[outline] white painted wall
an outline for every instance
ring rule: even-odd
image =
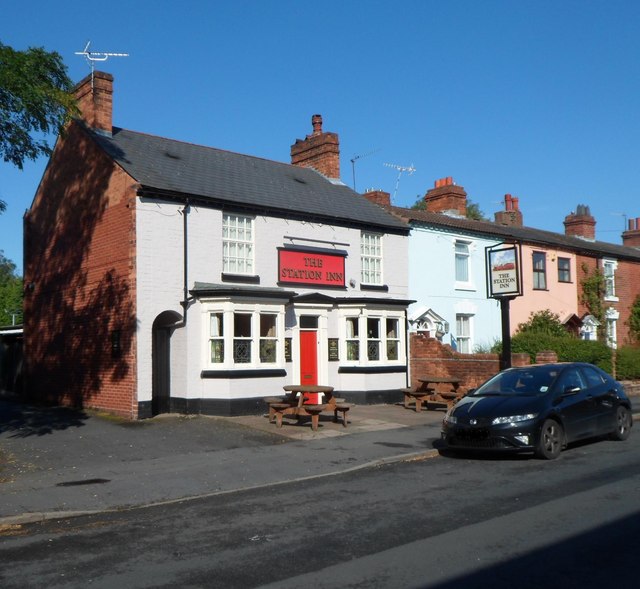
[[[411,232],[409,247],[410,270],[409,279],[409,298],[418,301],[410,307],[409,314],[421,307],[431,308],[449,323],[450,333],[443,337],[443,343],[451,343],[450,335],[456,331],[456,314],[473,314],[471,325],[471,351],[477,346],[489,346],[501,338],[501,318],[499,302],[486,296],[485,248],[499,243],[483,238],[450,231],[416,227]],[[455,274],[455,243],[458,239],[470,242],[469,279],[467,284],[456,283]]]
[[[138,379],[139,401],[151,401],[152,385],[151,335],[153,321],[162,311],[170,310],[182,314],[180,303],[183,297],[183,205],[139,199],[137,203],[137,235]],[[345,263],[346,291],[313,287],[295,286],[283,287],[301,294],[318,292],[331,296],[408,299],[408,236],[385,234],[383,238],[383,260],[384,282],[389,288],[388,292],[360,290],[360,230],[330,225],[259,216],[255,220],[255,266],[261,287],[277,287],[278,259],[277,248],[287,245],[311,246],[348,251]],[[201,371],[205,369],[203,347],[207,341],[206,322],[202,320],[202,304],[196,303],[189,308],[187,328],[176,330],[172,338],[171,393],[184,398],[242,398],[281,393],[283,384],[297,381],[296,337],[293,341],[294,362],[286,364],[287,378],[283,378],[230,379],[201,379]],[[188,287],[192,288],[195,282],[220,284],[222,271],[222,211],[192,206],[188,216]],[[321,373],[337,390],[382,390],[405,387],[406,376],[402,374],[365,375],[337,374],[337,367],[341,363],[328,363],[321,357]],[[339,337],[339,321],[335,312],[328,312],[321,331],[320,353],[327,353],[326,337]],[[349,286],[351,280],[355,281],[355,287]]]

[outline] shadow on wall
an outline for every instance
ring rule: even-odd
[[[130,245],[134,211],[126,199],[131,190],[124,179],[131,181],[97,146],[80,124],[74,122],[56,147],[31,208],[25,216],[25,306],[24,321],[25,361],[25,398],[33,401],[71,405],[77,407],[94,406],[99,408],[108,404],[115,388],[126,386],[126,380],[132,378],[132,368],[128,361],[135,332],[133,293],[130,281]]]

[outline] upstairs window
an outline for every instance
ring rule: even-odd
[[[253,218],[241,215],[225,213],[223,216],[223,272],[231,274],[246,274],[250,275],[254,274],[254,243]]]
[[[378,234],[363,232],[361,235],[361,245],[360,249],[361,257],[361,281],[363,284],[376,285],[383,285],[382,274],[382,236]]]
[[[561,282],[567,283],[571,282],[571,273],[570,258],[558,257],[558,281]]]
[[[455,278],[456,282],[463,282],[465,283],[469,282],[469,266],[470,248],[468,242],[456,241],[455,244]]]
[[[604,260],[603,263],[604,287],[605,287],[605,298],[611,300],[616,299],[615,280],[615,272],[617,268],[617,263],[613,260]]]
[[[547,286],[546,277],[546,254],[543,252],[533,252],[533,289],[538,290],[546,290]]]

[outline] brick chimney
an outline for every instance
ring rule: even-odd
[[[640,248],[640,217],[638,218],[628,220],[628,229],[622,233],[622,237],[623,245],[630,247]]]
[[[448,215],[466,217],[466,198],[467,194],[463,187],[455,185],[452,177],[446,177],[435,181],[433,189],[428,190],[424,198],[426,205],[426,210],[430,212],[443,213]]]
[[[364,196],[373,203],[383,207],[391,207],[390,193],[377,189],[368,189],[364,192]]]
[[[337,133],[322,132],[322,116],[317,114],[312,116],[312,133],[303,140],[299,139],[291,146],[291,164],[300,166],[312,168],[329,178],[334,179],[340,179],[339,141]]]
[[[518,197],[514,197],[510,194],[505,194],[504,199],[504,210],[494,213],[495,223],[506,226],[510,226],[523,227],[523,217],[522,213],[519,209],[519,201]]]
[[[595,241],[595,228],[596,222],[594,217],[590,214],[590,210],[588,206],[579,204],[576,210],[565,217],[564,223],[566,235],[578,237],[591,241]]]
[[[103,72],[95,71],[77,84],[74,91],[81,117],[86,123],[92,129],[103,134],[112,135],[113,75]]]

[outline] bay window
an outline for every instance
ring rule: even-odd
[[[231,303],[221,303],[219,308],[207,310],[209,351],[206,363],[212,369],[231,369],[235,367],[243,369],[275,367],[284,363],[284,310],[275,305],[268,305],[269,309],[264,309],[265,305],[253,306],[249,305],[235,306]]]
[[[404,315],[383,311],[375,314],[363,313],[356,316],[347,316],[344,320],[344,340],[345,352],[344,357],[349,364],[362,366],[401,361],[404,353],[403,322]]]

